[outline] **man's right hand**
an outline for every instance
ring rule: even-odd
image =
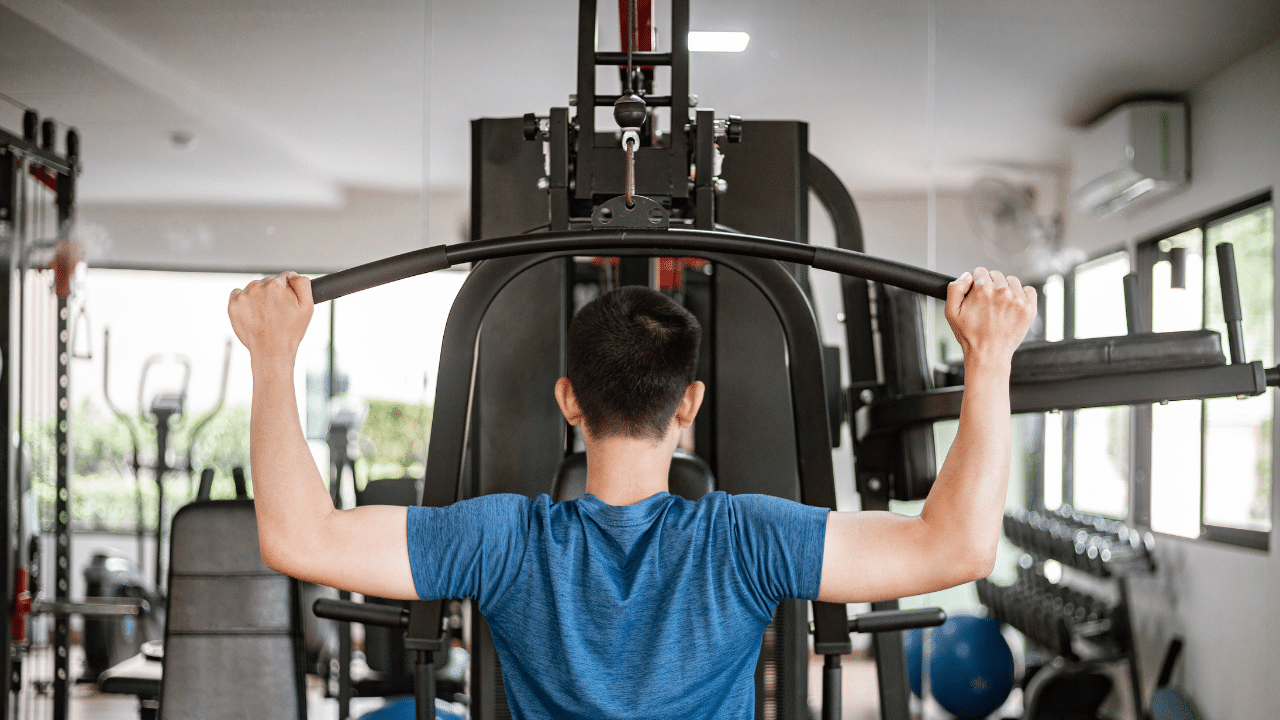
[[[309,325],[314,306],[309,279],[291,271],[249,283],[245,288],[231,291],[228,310],[233,330],[255,361],[274,359],[286,360],[291,364]]]
[[[864,602],[911,596],[935,591],[988,575],[994,565],[1007,489],[1011,452],[1009,378],[1012,356],[1036,315],[1036,290],[1022,287],[1017,279],[981,267],[949,284],[945,314],[964,351],[966,372],[962,407],[956,435],[918,518],[886,512],[832,512],[828,518],[819,599],[831,602]]]
[[[1023,287],[1017,278],[979,267],[972,273],[966,273],[949,284],[945,315],[962,348],[967,366],[975,364],[994,364],[1007,368],[1014,352],[1021,343],[1037,312],[1037,293],[1033,287]]]

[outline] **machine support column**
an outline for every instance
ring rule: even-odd
[[[55,431],[56,469],[55,519],[55,600],[62,603],[70,602],[70,499],[69,476],[70,472],[69,417],[69,322],[68,297],[60,294],[57,301],[57,405]],[[54,720],[66,720],[69,711],[70,663],[70,616],[65,613],[57,613],[54,622],[54,671],[53,714]]]
[[[79,259],[79,252],[69,238],[74,218],[75,181],[74,164],[79,153],[78,133],[68,132],[67,149],[72,168],[57,174],[56,197],[59,241],[53,264],[55,292],[57,300],[56,372],[57,376],[55,438],[56,469],[55,524],[55,598],[61,602],[70,602],[71,555],[70,550],[70,497],[71,449],[69,427],[70,383],[69,373],[70,347],[70,324],[69,299],[72,292],[72,281]],[[55,614],[54,671],[54,720],[65,720],[69,714],[70,664],[70,615],[63,613]],[[46,120],[45,149],[52,149],[52,123]]]

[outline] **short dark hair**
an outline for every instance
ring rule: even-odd
[[[599,296],[580,309],[569,326],[567,345],[567,375],[590,433],[597,437],[621,436],[659,440],[663,439],[688,385],[694,382],[702,328],[694,316],[671,298],[647,287],[627,286]]]

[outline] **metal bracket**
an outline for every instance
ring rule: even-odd
[[[592,214],[592,229],[669,229],[670,212],[659,203],[647,197],[637,195],[633,197],[634,207],[627,209],[625,196],[614,197],[600,205]]]
[[[413,650],[433,652],[444,649],[444,642],[442,638],[427,639],[407,637],[404,640],[404,645],[406,650]]]

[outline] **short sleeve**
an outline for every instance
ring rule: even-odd
[[[519,568],[527,542],[527,532],[531,500],[523,496],[497,493],[463,501],[444,507],[410,507],[407,521],[407,538],[411,572],[417,593],[424,600],[456,598],[476,598],[484,609],[500,596]]]
[[[828,509],[810,506],[767,495],[731,495],[732,522],[738,559],[747,586],[756,596],[764,613],[771,616],[778,602],[785,598],[816,599],[819,593]]]

